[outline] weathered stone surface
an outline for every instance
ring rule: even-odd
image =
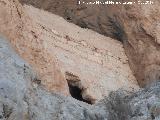
[[[124,45],[129,59],[131,68],[135,74],[136,77],[140,85],[143,86],[147,85],[151,83],[156,80],[159,80],[160,76],[160,45],[158,41],[160,40],[159,34],[156,33],[160,30],[159,24],[160,26],[160,18],[159,20],[160,12],[160,1],[156,0],[153,5],[137,5],[139,6],[134,5],[127,9],[128,8],[123,8],[125,12],[124,12],[122,20],[124,20],[124,30],[126,33],[126,41],[124,41]],[[140,12],[135,12],[138,10]]]
[[[108,98],[97,104],[99,106],[106,107],[106,111],[108,111],[109,115],[107,118],[107,120],[159,120],[160,118],[159,104],[160,88],[160,82],[156,82],[156,83],[149,86],[144,89],[139,91],[139,92],[132,94],[129,93],[125,91],[118,91],[111,94],[110,95]]]
[[[94,106],[92,107],[91,105],[81,102],[69,97],[65,97],[60,95],[47,92],[41,85],[35,82],[37,78],[36,77],[30,66],[16,54],[10,46],[8,41],[2,37],[0,37],[0,120],[67,120],[88,120],[93,120],[100,119],[105,120],[106,116],[105,111],[101,110],[101,108]]]
[[[32,79],[32,74],[27,63],[22,60],[13,50],[9,45],[9,41],[8,43],[1,35],[0,38],[0,120],[27,120],[28,111],[27,110],[27,103],[23,100],[24,96],[24,94],[26,91],[29,81],[30,80]]]
[[[62,16],[72,22],[82,27],[89,28],[107,36],[109,36],[123,42],[124,44],[131,68],[135,75],[138,81],[139,85],[144,86],[155,80],[159,79],[160,73],[160,35],[159,37],[160,25],[160,0],[152,0],[153,4],[147,4],[149,5],[138,4],[141,1],[135,0],[137,4],[129,5],[90,5],[82,4],[78,5],[76,0],[58,0],[53,2],[52,0],[20,0],[22,3],[31,4],[37,7],[51,12]],[[116,0],[122,2],[129,1],[127,0]],[[96,0],[85,0],[85,2],[94,1]],[[99,0],[101,2],[105,0]]]
[[[24,12],[22,7],[17,0],[1,0],[0,3],[0,33],[1,33],[6,36],[19,54],[21,56],[27,61],[28,61],[35,70],[38,75],[38,80],[41,80],[42,84],[46,86],[48,90],[52,90],[58,92],[68,95],[68,88],[67,83],[65,79],[65,77],[62,73],[59,68],[58,62],[55,57],[53,53],[49,49],[45,47],[45,43],[41,36],[42,31],[40,26],[36,25]]]
[[[69,23],[60,17],[48,13],[34,8],[30,6],[24,6],[27,14],[36,23],[42,27],[41,39],[45,42],[47,48],[52,51],[60,62],[60,68],[64,73],[68,72],[79,77],[79,83],[78,87],[84,90],[82,94],[85,99],[91,99],[93,102],[98,99],[98,100],[109,94],[110,90],[111,91],[117,90],[118,88],[131,89],[138,88],[136,81],[132,73],[128,64],[128,60],[126,56],[122,45],[119,41],[106,37],[87,29],[83,29],[79,27]]]
[[[0,36],[0,120],[159,120],[160,116],[160,105],[159,101],[160,93],[160,82],[156,83],[151,86],[144,89],[136,93],[130,93],[126,91],[120,90],[116,92],[111,93],[108,98],[106,98],[98,103],[94,105],[90,105],[76,100],[70,97],[65,97],[57,94],[51,93],[46,91],[41,84],[36,84],[36,77],[30,66],[16,54],[10,46],[6,39]]]
[[[26,6],[22,7],[16,0],[0,0],[0,33],[8,37],[9,41],[0,36],[0,120],[160,120],[160,82],[157,82],[135,93],[129,91],[128,87],[137,88],[137,84],[128,64],[128,60],[125,54],[121,43],[110,38],[105,37],[89,30],[84,30],[72,24],[69,24],[60,17],[41,11],[30,6]],[[120,7],[115,7],[111,6],[105,9],[111,9],[110,14],[107,14],[113,24],[117,26],[111,30],[107,27],[106,30],[107,34],[113,37],[117,36],[114,30],[118,27],[122,34],[118,35],[119,40],[123,40],[124,45],[129,58],[131,67],[142,86],[148,84],[152,81],[159,80],[159,25],[159,0],[158,2],[149,8],[142,6],[134,6],[128,7],[124,6]],[[47,91],[50,90],[68,95],[69,94],[67,80],[72,84],[82,89],[82,95],[86,100],[90,100],[94,103],[96,99],[100,99],[109,94],[109,96],[93,105],[78,101],[69,96],[68,97]],[[29,62],[35,71],[31,69],[30,65],[20,58],[19,55]],[[117,90],[119,91],[108,93],[111,91],[116,90],[119,88],[128,89],[126,90]],[[114,12],[118,10],[122,11],[119,14]],[[20,54],[17,55],[13,48]],[[139,13],[135,12],[139,9]],[[119,21],[114,22],[115,19]],[[45,18],[50,18],[49,20]]]
[[[128,64],[128,60],[126,56],[122,45],[120,42],[104,36],[87,29],[83,29],[75,25],[68,23],[62,18],[32,7],[26,6],[22,7],[18,2],[4,0],[4,4],[0,2],[1,8],[1,19],[0,23],[2,24],[0,28],[0,32],[7,36],[12,44],[16,49],[21,56],[31,64],[38,74],[37,82],[42,82],[48,89],[53,91],[62,93],[69,96],[69,90],[67,82],[65,79],[67,72],[79,77],[79,82],[75,85],[82,90],[82,95],[84,99],[89,100],[94,103],[97,100],[101,99],[109,94],[109,92],[122,88],[133,91],[138,88],[136,80],[132,73]]]

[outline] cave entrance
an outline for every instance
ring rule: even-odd
[[[72,97],[80,101],[87,102],[85,103],[92,104],[91,101],[90,101],[83,99],[82,95],[82,91],[78,86],[74,86],[68,82],[69,90]]]
[[[91,100],[87,100],[83,98],[82,93],[83,95],[83,90],[81,86],[80,88],[81,84],[80,86],[80,81],[79,77],[76,76],[72,74],[68,73],[66,73],[66,79],[68,84],[69,90],[70,93],[72,97],[80,101],[87,102],[85,103],[92,104]]]

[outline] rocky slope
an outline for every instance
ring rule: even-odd
[[[98,103],[94,105],[90,105],[76,100],[70,97],[66,97],[53,93],[47,92],[44,88],[44,86],[40,85],[34,73],[29,65],[22,59],[17,55],[9,43],[5,38],[1,36],[0,39],[0,100],[0,120],[160,120],[160,106],[159,102],[160,92],[160,83],[156,83],[149,87],[134,94],[129,92],[120,90],[116,92],[111,93],[108,98],[106,98]]]
[[[19,0],[23,3],[31,4],[37,7],[50,11],[51,13],[26,5],[21,5],[18,0],[0,0],[0,120],[160,120],[160,104],[159,100],[160,96],[160,59],[159,24],[160,2],[157,0],[154,4],[145,6],[136,4],[127,6],[123,5],[108,6],[100,5],[96,7],[84,4],[78,5],[73,0],[56,1],[44,0],[33,0],[31,1]],[[53,14],[55,12],[68,20],[77,24],[82,28],[66,21],[62,18]],[[106,36],[101,35],[91,30],[83,28],[90,28]],[[138,91],[139,88],[137,80],[140,86],[146,87]]]
[[[142,2],[137,0],[133,1],[137,4],[127,5],[92,5],[82,4],[83,0],[79,6],[78,1],[72,0],[55,0],[54,2],[51,0],[19,0],[24,4],[30,4],[34,6],[48,11],[62,16],[67,19],[67,20],[85,28],[89,28],[107,36],[109,36],[123,42],[125,49],[127,55],[129,59],[130,66],[136,77],[140,86],[144,86],[160,78],[160,71],[159,73],[160,67],[160,38],[159,34],[160,30],[160,1],[156,0],[152,1],[154,3],[148,4],[138,4]],[[84,2],[86,3],[91,1],[92,2],[96,0],[85,0]],[[128,0],[116,0],[122,3]],[[103,0],[99,0],[99,2],[103,2]]]
[[[0,120],[51,120],[66,119],[70,120],[81,119],[95,119],[100,118],[105,119],[105,112],[100,110],[99,107],[93,107],[85,103],[79,102],[72,98],[60,96],[60,95],[50,93],[45,90],[43,86],[40,85],[37,81],[36,75],[34,73],[31,69],[31,67],[15,53],[13,49],[7,40],[1,36],[0,39]]]
[[[55,57],[49,49],[48,50],[46,45],[45,47],[45,42],[39,38],[40,35],[42,31],[41,26],[36,25],[25,13],[21,5],[17,0],[1,0],[0,3],[0,9],[1,7],[0,14],[0,25],[1,25],[0,29],[0,33],[7,37],[18,53],[21,56],[32,65],[32,66],[36,72],[38,77],[37,79],[41,81],[49,90],[53,90],[64,94],[68,94],[68,90],[67,83],[62,73],[59,68],[58,62]],[[55,80],[54,82],[52,81]]]
[[[6,36],[7,36],[11,43],[17,51],[35,70],[37,74],[37,79],[49,90],[67,95],[72,95],[73,89],[79,89],[80,91],[79,95],[84,99],[92,103],[94,103],[108,95],[112,91],[114,91],[121,88],[132,91],[136,90],[139,88],[136,80],[130,69],[127,56],[125,54],[123,46],[120,42],[105,36],[99,34],[87,29],[83,29],[67,22],[62,18],[44,11],[35,8],[30,6],[21,6],[18,1],[7,1],[5,0],[4,3],[0,3],[1,7],[1,25],[0,32]]]
[[[124,49],[121,43],[111,38],[105,37],[90,30],[81,28],[72,24],[70,24],[62,18],[34,8],[30,6],[24,6],[26,12],[29,17],[36,23],[44,27],[41,34],[42,38],[46,43],[47,48],[51,50],[56,57],[59,62],[61,70],[66,74],[65,76],[68,82],[82,89],[82,94],[84,98],[94,101],[101,99],[109,94],[109,92],[122,88],[129,90],[130,89],[137,89],[138,87],[136,80],[132,73],[128,64],[128,59],[125,54]]]

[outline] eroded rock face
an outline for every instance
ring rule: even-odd
[[[82,94],[83,98],[92,102],[99,100],[108,95],[110,91],[113,91],[122,88],[129,90],[136,90],[138,87],[136,80],[133,75],[128,64],[128,60],[126,56],[122,45],[119,41],[103,36],[92,31],[87,29],[83,29],[75,25],[69,23],[62,18],[52,14],[43,11],[30,6],[24,6],[26,14],[36,23],[41,26],[42,30],[41,36],[45,43],[46,47],[52,51],[55,55],[60,64],[60,69],[66,74],[66,78],[68,82],[72,81],[77,82],[76,86],[82,90]],[[72,75],[79,78],[68,79],[66,73],[74,74]]]
[[[126,4],[125,6],[113,7],[111,6],[106,9],[106,11],[111,10],[110,14],[107,16],[109,17],[114,21],[115,18],[118,18],[116,23],[115,21],[114,24],[118,24],[121,26],[119,27],[123,34],[120,38],[124,44],[125,50],[129,60],[130,66],[138,81],[139,85],[143,87],[144,86],[149,84],[154,81],[159,79],[160,73],[159,68],[160,70],[160,53],[159,34],[156,33],[160,30],[159,28],[160,20],[159,18],[160,14],[160,3],[158,0],[153,2],[155,3],[151,5],[138,5],[136,4],[128,6]]]
[[[27,120],[28,118],[28,108],[27,104],[24,100],[24,93],[25,93],[29,83],[33,78],[34,80],[34,74],[30,69],[28,64],[17,55],[11,47],[8,41],[1,36],[0,37],[0,120],[7,120],[5,119],[12,120],[21,120],[19,119]]]
[[[67,83],[65,79],[65,77],[60,70],[58,66],[59,66],[53,53],[45,46],[45,42],[42,40],[41,33],[41,27],[37,25],[25,14],[22,7],[17,0],[1,0],[0,3],[0,33],[6,36],[10,41],[13,46],[19,54],[21,56],[30,63],[35,70],[37,74],[38,78],[37,79],[42,82],[42,84],[46,86],[48,90],[52,90],[58,92],[68,95],[69,95]]]
[[[118,91],[110,94],[110,95],[108,98],[97,104],[99,107],[100,105],[102,106],[105,104],[106,109],[109,111],[109,116],[106,118],[109,120],[159,120],[160,118],[160,113],[159,108],[160,110],[159,97],[159,91],[160,83],[158,82],[155,83],[136,93],[132,94],[131,94],[125,91]],[[113,113],[115,114],[112,114]]]
[[[56,92],[62,93],[69,96],[69,89],[67,81],[74,81],[71,79],[67,79],[67,72],[79,77],[78,84],[73,84],[77,87],[82,91],[81,93],[83,98],[92,102],[93,103],[96,101],[101,99],[109,94],[109,92],[122,88],[133,91],[137,90],[138,86],[135,78],[132,73],[128,64],[128,60],[126,56],[122,45],[119,41],[106,37],[87,29],[83,29],[75,25],[69,23],[60,17],[43,11],[30,6],[22,6],[16,1],[5,1],[1,2],[1,8],[0,21],[1,25],[0,30],[1,33],[8,37],[11,43],[21,56],[30,63],[37,73],[37,82],[45,85],[47,89]]]
[[[160,83],[156,83],[151,86],[144,89],[136,93],[132,93],[125,91],[120,90],[116,92],[111,93],[108,98],[106,98],[98,103],[94,105],[90,105],[76,100],[70,97],[64,97],[64,96],[52,93],[45,90],[43,85],[39,84],[36,80],[36,76],[31,68],[28,63],[27,63],[18,56],[11,47],[8,41],[4,38],[0,36],[0,120],[67,120],[127,120],[158,120],[160,117],[160,105],[159,101],[160,93]]]
[[[129,61],[131,68],[135,75],[137,79],[140,86],[144,86],[155,80],[159,79],[160,73],[160,38],[159,34],[160,28],[160,18],[159,20],[160,12],[160,0],[154,0],[152,5],[142,5],[138,4],[128,5],[90,5],[82,4],[78,5],[76,0],[71,0],[59,1],[45,0],[46,1],[38,0],[19,0],[23,3],[30,4],[43,9],[62,16],[72,22],[82,27],[92,29],[100,33],[110,37],[115,38],[120,41],[124,43],[125,48]],[[85,0],[86,2],[95,0]],[[118,0],[121,2],[126,0]],[[135,2],[139,3],[137,0]]]
[[[160,1],[154,1],[154,4],[145,6],[141,5],[142,6],[135,6],[137,5],[130,7],[127,11],[127,7],[125,10],[126,12],[124,15],[124,21],[125,19],[124,27],[124,31],[126,31],[127,39],[126,43],[124,40],[124,45],[126,49],[126,52],[130,61],[130,65],[137,78],[138,81],[141,86],[144,86],[151,83],[152,82],[159,79],[160,75],[160,49],[159,38],[160,40],[159,34],[156,33],[160,30],[159,24],[160,26],[160,18],[159,20],[160,12]],[[138,10],[140,12],[135,12]]]
[[[34,73],[28,63],[27,63],[18,56],[11,47],[9,43],[6,39],[1,36],[0,37],[0,120],[63,120],[67,119],[72,120],[79,120],[84,119],[84,120],[88,119],[89,120],[100,119],[104,120],[106,119],[106,115],[105,111],[97,106],[92,106],[88,104],[81,102],[69,97],[65,97],[60,95],[47,92],[41,84],[37,83],[36,79],[37,79],[36,75]]]

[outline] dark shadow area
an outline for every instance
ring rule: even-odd
[[[90,99],[85,99],[82,97],[83,91],[83,87],[81,85],[81,81],[79,77],[69,72],[67,72],[65,73],[67,82],[68,83],[69,91],[72,97],[80,101],[87,102],[85,103],[92,104],[92,100]]]
[[[87,102],[85,103],[92,104],[91,101],[86,101],[88,100],[83,99],[82,95],[82,91],[79,87],[75,86],[74,87],[71,83],[70,85],[68,81],[69,90],[72,97],[80,101]]]
[[[114,17],[110,18],[112,17],[108,17],[108,20],[109,24],[107,25],[111,30],[109,31],[112,31],[112,36],[109,37],[112,37],[114,39],[115,39],[123,43],[124,41],[125,39],[126,41],[126,36],[123,25],[121,24],[120,19],[118,19],[115,15]]]
[[[87,7],[87,6],[83,4],[81,5],[77,4],[77,0],[19,0],[22,5],[27,4],[27,5],[31,5],[37,8],[42,9],[44,10],[60,16],[62,17],[69,22],[73,23],[79,26],[79,27],[87,29],[87,28],[97,32],[105,36],[110,37],[123,43],[125,39],[126,40],[127,40],[125,30],[124,32],[124,27],[120,19],[117,14],[115,15],[113,14],[117,12],[114,12],[110,15],[111,14],[107,13],[105,11],[105,9],[108,10],[110,8],[106,7],[106,8],[104,6],[102,7],[96,8],[98,7]],[[107,17],[103,16],[102,17],[100,13],[96,12],[94,16],[94,13],[90,14],[87,13],[90,13],[92,9],[94,11],[92,12],[102,10],[100,9],[104,10],[101,12],[105,12],[103,15],[108,14]],[[94,19],[92,20],[91,18],[93,17]],[[105,21],[102,19],[106,19]],[[102,1],[104,0],[99,0]],[[78,1],[79,3],[79,0]]]

